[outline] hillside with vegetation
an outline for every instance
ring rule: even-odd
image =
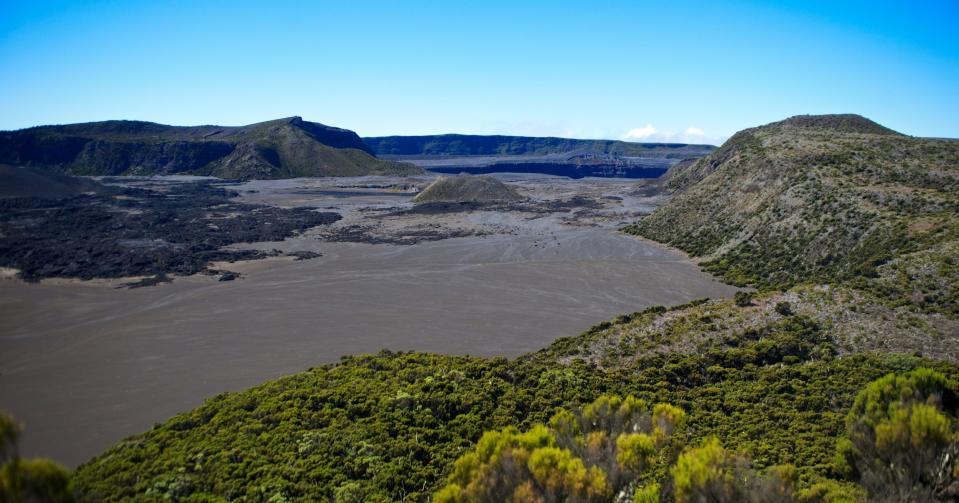
[[[391,352],[350,357],[241,392],[218,395],[199,407],[127,439],[77,469],[72,482],[81,501],[203,501],[507,501],[766,502],[955,501],[959,496],[959,357],[955,303],[955,257],[957,150],[955,142],[904,137],[854,115],[795,118],[739,133],[716,152],[671,174],[672,201],[629,229],[706,258],[704,264],[728,280],[760,286],[731,300],[706,300],[626,314],[515,360]]]
[[[426,501],[446,484],[457,458],[474,448],[487,431],[515,428],[528,431],[564,410],[573,410],[606,394],[633,395],[653,403],[668,403],[686,412],[685,426],[676,431],[643,480],[665,485],[667,467],[684,446],[696,446],[714,437],[760,470],[779,465],[794,465],[796,489],[810,491],[835,486],[854,494],[858,477],[836,461],[837,445],[846,435],[846,417],[860,390],[890,372],[904,373],[928,365],[946,374],[952,390],[959,375],[954,365],[904,355],[877,353],[837,356],[820,328],[801,318],[738,334],[729,341],[738,345],[700,355],[673,354],[644,356],[619,367],[601,368],[576,357],[559,364],[549,353],[563,351],[563,346],[516,361],[422,354],[384,354],[345,358],[338,364],[313,369],[244,392],[219,395],[192,412],[181,414],[145,433],[127,439],[78,469],[73,482],[83,498],[91,501],[221,499],[249,501],[333,500],[338,501]],[[954,426],[956,409],[947,414]]]
[[[15,131],[0,132],[0,163],[49,169],[73,175],[161,175],[180,174],[205,175],[236,179],[264,179],[318,176],[353,176],[421,173],[419,169],[409,164],[378,159],[354,132],[293,117],[238,127],[210,126],[181,127],[136,121],[111,121],[54,126],[42,126]]]
[[[959,318],[959,217],[959,141],[906,137],[859,116],[837,115],[833,116],[800,116],[738,133],[712,154],[671,172],[666,186],[677,195],[664,207],[627,230],[676,247],[700,259],[705,268],[733,284],[782,289],[802,282],[845,282],[873,293],[890,305]]]

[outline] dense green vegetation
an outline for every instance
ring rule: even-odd
[[[376,174],[414,174],[422,171],[409,164],[378,159],[354,132],[307,121],[294,117],[239,127],[209,126],[179,127],[136,121],[114,121],[56,126],[42,126],[16,131],[0,132],[0,163],[45,168],[78,175],[128,175],[183,174],[209,175],[237,179],[285,178],[311,176],[352,176]]]
[[[220,395],[202,406],[121,443],[78,470],[75,482],[84,497],[106,501],[214,496],[253,501],[339,498],[343,501],[423,500],[439,487],[455,459],[481,438],[484,431],[543,423],[561,408],[572,408],[606,393],[637,396],[651,403],[672,403],[686,412],[688,427],[674,436],[678,445],[692,445],[713,435],[749,455],[757,468],[789,463],[797,466],[797,486],[807,488],[837,474],[834,446],[845,430],[845,417],[859,388],[889,372],[906,371],[927,364],[955,378],[959,373],[953,365],[906,356],[870,353],[838,358],[819,327],[804,318],[775,323],[760,332],[745,332],[727,348],[687,355],[672,353],[652,355],[606,371],[586,359],[567,357],[570,340],[559,341],[555,347],[515,361],[418,354],[392,354],[345,358],[340,364],[318,368],[240,393]]]
[[[446,486],[434,496],[437,502],[509,501],[522,502],[579,501],[619,501],[734,502],[854,502],[868,496],[870,501],[922,502],[959,497],[959,432],[956,428],[956,383],[925,367],[902,374],[889,374],[869,384],[860,392],[846,417],[846,435],[838,439],[834,470],[844,477],[861,480],[866,489],[851,482],[825,479],[799,489],[799,475],[794,465],[786,464],[757,469],[747,453],[726,448],[716,436],[710,436],[676,456],[665,456],[672,432],[686,426],[683,410],[661,403],[649,410],[645,402],[632,398],[603,397],[575,412],[561,410],[545,425],[537,425],[523,434],[513,427],[484,434],[474,449],[456,460]],[[666,460],[672,463],[665,477],[661,472]]]
[[[391,352],[353,357],[241,392],[225,394],[121,443],[77,469],[74,484],[81,499],[156,501],[425,501],[434,493],[439,501],[611,501],[784,501],[817,502],[954,500],[959,497],[956,424],[959,346],[956,342],[956,190],[959,147],[945,141],[906,138],[857,116],[800,117],[738,134],[712,155],[672,174],[673,201],[630,229],[707,258],[706,266],[731,281],[762,287],[731,300],[704,300],[670,308],[659,307],[621,316],[515,360]],[[657,409],[670,412],[667,422],[657,419]]]
[[[651,408],[643,401],[631,396],[624,398],[604,396],[574,412],[562,410],[549,419],[549,426],[537,425],[527,432],[521,433],[514,427],[485,433],[474,449],[457,460],[449,477],[449,482],[434,498],[439,503],[470,501],[605,501],[620,493],[632,494],[656,488],[656,482],[647,487],[636,484],[637,480],[654,472],[674,429],[682,426],[686,416],[682,410],[666,404],[658,404]]]

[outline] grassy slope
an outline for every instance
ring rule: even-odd
[[[832,464],[833,444],[843,430],[843,417],[860,387],[885,373],[927,365],[959,378],[954,322],[947,301],[901,304],[880,289],[883,270],[918,253],[941,265],[937,246],[950,240],[924,225],[928,237],[908,239],[866,275],[861,261],[842,248],[831,248],[839,259],[825,264],[805,259],[831,244],[822,234],[859,243],[874,228],[913,227],[932,210],[882,203],[879,211],[851,195],[893,191],[896,184],[927,187],[929,196],[945,205],[934,214],[948,224],[956,213],[942,187],[955,182],[949,167],[952,146],[894,135],[854,118],[777,125],[736,135],[721,151],[673,176],[673,184],[686,190],[637,229],[648,231],[654,221],[678,231],[661,237],[684,236],[678,243],[697,254],[714,253],[727,259],[727,269],[747,278],[770,278],[770,266],[756,259],[731,261],[722,251],[746,246],[745,236],[757,237],[756,256],[776,260],[781,244],[766,238],[766,228],[789,229],[778,221],[787,220],[803,233],[788,233],[783,238],[807,237],[818,245],[802,244],[796,259],[774,263],[777,281],[752,281],[789,288],[761,293],[749,307],[729,301],[705,301],[622,316],[514,361],[417,354],[390,354],[345,358],[342,363],[312,370],[239,393],[226,394],[116,446],[78,469],[76,484],[87,496],[107,500],[217,497],[257,501],[361,495],[370,501],[396,499],[423,500],[441,483],[451,464],[485,430],[543,420],[558,407],[582,403],[604,393],[627,393],[684,407],[691,419],[677,446],[712,434],[750,455],[759,466],[794,462],[799,468],[802,485],[836,475]],[[795,184],[816,189],[796,173],[814,172],[820,182],[841,191],[830,204],[855,203],[856,211],[837,215],[866,215],[863,220],[848,218],[849,233],[839,233],[803,208],[834,199],[809,195],[793,198]],[[811,162],[842,154],[849,148],[863,161],[865,174],[842,175],[833,161]],[[940,268],[898,279],[907,289],[942,280]],[[801,161],[761,148],[762,142],[803,144]],[[721,197],[738,211],[701,207]],[[929,251],[915,251],[917,239],[934,244]],[[828,284],[796,284],[806,275]],[[896,164],[883,159],[892,154],[901,156]],[[769,208],[787,212],[776,220]],[[851,184],[856,180],[869,182],[864,189]],[[727,198],[716,187],[735,192]],[[841,142],[845,149],[823,147]]]

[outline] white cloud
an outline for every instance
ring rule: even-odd
[[[647,140],[658,134],[658,130],[650,124],[648,124],[644,127],[632,129],[622,136],[622,139],[627,140]]]
[[[609,138],[609,134],[606,130],[584,128],[558,121],[498,121],[494,122],[482,123],[475,129],[457,132],[463,134],[497,135],[572,138],[588,139]]]
[[[722,138],[717,138],[709,137],[702,128],[691,126],[679,133],[674,131],[666,130],[661,131],[657,129],[650,124],[645,125],[647,126],[632,129],[620,136],[620,139],[628,141],[675,143],[706,143],[717,144],[721,143]]]
[[[481,124],[477,129],[456,132],[467,134],[491,134],[533,136],[548,136],[566,138],[595,139],[618,139],[627,141],[651,143],[687,143],[721,145],[726,138],[721,136],[713,136],[701,127],[691,126],[679,130],[671,129],[660,130],[650,123],[626,131],[620,130],[606,130],[598,128],[590,128],[583,125],[570,124],[562,121],[499,121]]]

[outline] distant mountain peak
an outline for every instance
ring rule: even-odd
[[[823,129],[846,133],[897,135],[901,134],[858,114],[826,114],[822,115],[796,115],[781,121],[770,124],[764,127],[786,126],[809,129]]]

